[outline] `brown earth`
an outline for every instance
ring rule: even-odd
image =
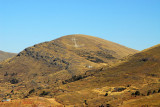
[[[58,86],[54,87],[53,83],[50,88],[41,89],[39,90],[36,89],[35,92],[31,93],[29,97],[30,98],[22,99],[21,98],[20,102],[26,101],[30,99],[31,98],[35,103],[33,104],[37,104],[35,99],[40,99],[42,98],[40,97],[34,97],[38,95],[45,92],[51,92],[47,95],[43,95],[42,99],[45,99],[44,107],[46,107],[50,104],[52,104],[48,101],[51,101],[53,105],[57,106],[74,107],[86,107],[84,106],[93,107],[118,107],[116,106],[125,107],[159,107],[160,105],[160,49],[160,45],[158,45],[151,48],[145,50],[129,57],[122,60],[120,63],[118,62],[114,65],[113,65],[109,68],[106,66],[100,71],[96,73],[85,78],[81,79],[77,81],[73,81],[69,83],[56,85]],[[9,104],[12,102],[5,102]],[[16,100],[12,100],[16,102],[18,101]]]
[[[107,68],[91,76],[81,80],[63,85],[59,86],[59,89],[64,90],[64,91],[60,93],[55,95],[59,102],[62,102],[63,105],[72,105],[81,106],[85,104],[87,106],[92,107],[105,106],[109,105],[114,107],[118,106],[127,107],[159,107],[160,105],[160,53],[160,45],[158,45],[151,48],[145,50],[130,57],[120,64],[115,64],[115,66],[110,68]]]
[[[4,61],[0,63],[0,99],[14,99],[12,100],[28,98],[38,96],[40,97],[55,98],[57,102],[63,105],[76,106],[87,105],[99,105],[108,101],[112,101],[112,96],[120,95],[126,92],[118,93],[116,94],[112,92],[116,88],[122,88],[129,84],[128,79],[124,77],[131,72],[129,67],[131,67],[127,64],[128,55],[135,54],[137,51],[123,46],[112,42],[95,37],[90,36],[86,35],[68,35],[49,42],[41,43],[28,48],[21,52],[16,56],[10,59]],[[131,74],[130,79],[131,81],[135,82],[135,76]],[[108,98],[103,96],[108,89],[109,94]],[[135,87],[133,86],[128,88],[127,90],[131,90]],[[131,64],[131,66],[140,67]],[[126,71],[123,66],[127,67]],[[137,78],[142,79],[136,76],[136,80]],[[134,55],[130,60],[134,58]],[[124,69],[125,71],[121,70]]]
[[[0,61],[1,61],[5,60],[14,56],[16,56],[16,54],[14,53],[10,53],[2,51],[0,51]]]

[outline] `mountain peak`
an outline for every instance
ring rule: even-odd
[[[47,42],[41,43],[25,49],[21,52],[18,55],[7,62],[0,63],[2,64],[2,68],[0,70],[0,74],[5,75],[7,71],[7,76],[1,77],[0,78],[1,79],[5,82],[9,82],[12,84],[15,80],[12,81],[12,79],[15,79],[19,82],[13,83],[16,84],[22,83],[28,87],[38,87],[39,85],[48,84],[56,84],[54,83],[65,81],[73,77],[86,74],[89,72],[93,73],[96,69],[101,69],[105,65],[109,66],[113,63],[126,56],[130,54],[134,54],[137,51],[118,44],[92,36],[79,34],[75,34],[73,35],[69,35]],[[38,85],[32,85],[33,81]],[[28,81],[26,82],[23,83],[23,81]]]

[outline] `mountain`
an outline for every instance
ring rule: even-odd
[[[97,71],[102,70],[104,66],[109,67],[117,61],[128,55],[136,53],[137,51],[115,43],[95,37],[87,35],[77,34],[75,35],[68,35],[49,42],[41,43],[25,49],[16,56],[8,60],[4,61],[0,63],[0,77],[1,87],[1,96],[6,96],[3,94],[10,94],[16,98],[20,98],[26,96],[31,89],[43,89],[47,88],[56,87],[62,84],[65,84],[76,79],[82,79],[81,75],[85,75],[87,76],[92,74]],[[16,94],[13,94],[13,90]]]
[[[160,104],[160,66],[160,44],[151,48],[144,50],[129,57],[121,62],[121,64],[117,64],[116,63],[114,67],[107,68],[91,76],[82,79],[78,81],[70,82],[71,83],[61,85],[57,90],[63,90],[62,92],[56,93],[55,93],[54,97],[62,104],[67,106],[68,105],[83,106],[85,105],[90,107],[95,106],[107,107],[109,106],[114,107],[118,106],[127,107],[133,106],[131,107],[152,106],[156,106],[158,107]]]
[[[16,55],[15,53],[10,53],[2,51],[0,51],[0,61],[2,61],[6,59],[10,58]]]

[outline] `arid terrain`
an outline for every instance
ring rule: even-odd
[[[12,57],[17,55],[14,53],[10,53],[2,51],[0,51],[0,61],[2,61],[6,59],[7,59]]]
[[[59,38],[55,40],[34,45],[25,49],[16,56],[9,59],[5,60],[0,63],[0,98],[1,102],[0,106],[5,107],[33,107],[42,106],[46,107],[50,106],[57,107],[85,107],[118,107],[116,106],[125,107],[148,107],[152,106],[159,107],[160,105],[160,45],[153,46],[140,52],[136,50],[128,48],[119,44],[115,43],[95,37],[87,35],[75,34],[77,35],[69,35]]]

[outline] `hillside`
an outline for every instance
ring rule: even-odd
[[[151,48],[147,49],[132,56],[127,59],[122,63],[113,67],[104,69],[98,73],[78,81],[73,82],[59,86],[60,87],[56,90],[62,90],[64,91],[57,93],[53,93],[56,95],[54,96],[61,104],[66,105],[70,105],[81,106],[85,105],[90,107],[97,106],[105,106],[109,105],[114,107],[117,106],[128,107],[132,106],[134,107],[149,106],[154,106],[158,107],[160,104],[160,100],[159,102],[160,96],[160,53],[160,45],[158,45]]]
[[[28,92],[33,89],[37,89],[41,90],[47,88],[49,89],[69,82],[75,79],[81,79],[82,77],[78,75],[91,75],[97,71],[102,70],[104,66],[108,67],[120,59],[128,55],[136,53],[138,51],[123,46],[112,42],[95,37],[86,35],[68,35],[63,37],[62,37],[52,41],[48,42],[41,43],[25,49],[16,56],[8,60],[4,61],[0,64],[0,71],[1,93],[1,98],[6,97],[11,97],[12,99],[19,98],[23,98],[28,95]]]
[[[0,51],[0,61],[2,61],[6,59],[7,59],[12,57],[17,55],[14,53],[10,53],[2,51]]]

